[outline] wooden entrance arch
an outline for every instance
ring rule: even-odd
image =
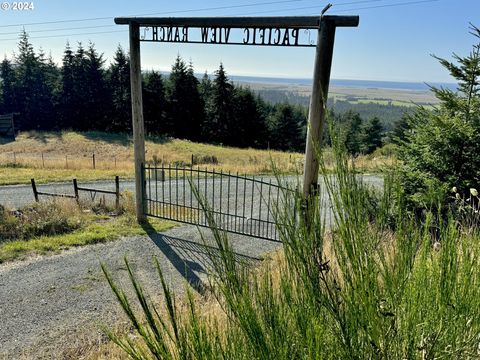
[[[306,198],[317,192],[319,163],[315,150],[319,146],[325,118],[336,27],[357,27],[359,22],[359,16],[329,16],[281,17],[180,17],[176,18],[126,17],[115,18],[115,24],[129,25],[130,59],[132,114],[134,145],[136,198],[136,214],[139,222],[146,221],[146,188],[144,171],[145,167],[145,143],[141,78],[140,41],[181,43],[269,46],[316,47],[312,92],[309,110],[303,184],[303,190]],[[318,31],[316,43],[310,40],[310,30]],[[236,37],[232,32],[238,32]]]

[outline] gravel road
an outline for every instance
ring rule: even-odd
[[[161,291],[153,263],[153,256],[157,257],[166,276],[177,293],[181,293],[186,282],[196,285],[200,290],[209,266],[205,246],[200,238],[198,229],[193,226],[182,225],[161,234],[123,238],[111,243],[92,245],[65,251],[59,254],[34,258],[0,265],[0,358],[10,359],[25,358],[65,358],[65,348],[73,347],[80,342],[95,343],[104,339],[99,326],[106,325],[112,326],[126,321],[100,270],[100,262],[104,261],[115,276],[125,285],[127,276],[122,256],[127,255],[148,293],[158,295]],[[281,247],[280,243],[232,234],[230,238],[239,259],[255,262],[261,260],[265,254]],[[0,202],[17,208],[34,200],[29,186],[0,186]],[[71,184],[52,184],[41,187],[50,191],[69,191]],[[375,185],[380,185],[383,179],[376,177],[365,177],[366,181]],[[123,182],[120,190],[133,189],[133,182]],[[95,187],[112,188],[112,183],[96,182]],[[214,242],[209,231],[202,230],[208,243]]]

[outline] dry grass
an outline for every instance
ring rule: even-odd
[[[125,177],[133,177],[133,144],[130,136],[125,134],[111,134],[96,132],[79,133],[73,132],[44,133],[39,132],[20,133],[15,142],[0,145],[0,185],[22,183],[26,183],[33,177],[40,182],[69,180],[75,177],[80,180],[89,180],[110,178],[114,175]],[[199,157],[205,156],[218,158],[218,164],[213,166],[219,170],[251,174],[266,173],[271,172],[271,160],[275,163],[281,173],[291,173],[301,169],[303,156],[299,153],[291,153],[251,149],[242,149],[189,142],[184,140],[155,138],[149,138],[146,142],[146,161],[167,164],[191,165],[192,155]],[[213,164],[197,164],[202,167],[207,165],[210,169]],[[93,167],[93,154],[95,154],[95,171]]]
[[[80,133],[76,132],[26,132],[19,134],[16,141],[0,145],[0,185],[29,183],[32,177],[39,183],[62,181],[69,181],[74,178],[83,181],[110,179],[116,175],[125,178],[133,178],[133,143],[130,135],[95,132]],[[272,160],[278,173],[301,173],[303,169],[303,154],[299,153],[250,149],[244,149],[215,145],[196,143],[184,140],[156,138],[148,138],[146,142],[146,160],[151,163],[170,164],[181,166],[190,166],[193,154],[196,159],[215,158],[219,164],[195,164],[195,166],[213,168],[227,172],[246,174],[263,174],[272,173]],[[387,165],[391,165],[393,160],[390,156],[358,156],[355,161],[358,170],[366,172],[377,172]],[[328,168],[334,168],[331,153],[327,152],[325,161]],[[95,154],[95,170],[93,166],[93,154]]]

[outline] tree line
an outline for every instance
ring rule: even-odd
[[[130,69],[128,55],[119,45],[111,63],[107,64],[103,54],[98,52],[92,42],[86,48],[79,42],[75,50],[67,42],[63,55],[61,66],[57,66],[51,57],[41,50],[36,53],[27,33],[22,32],[18,46],[18,51],[11,60],[5,57],[0,66],[0,113],[16,113],[15,124],[17,130],[58,130],[69,129],[82,131],[131,132]],[[222,63],[212,77],[206,73],[202,78],[196,77],[192,63],[187,63],[178,55],[168,76],[154,70],[142,73],[144,115],[146,134],[163,136],[242,147],[269,148],[292,151],[303,151],[305,145],[307,116],[308,110],[306,106],[267,102],[249,88],[236,85],[229,79]],[[354,147],[352,153],[361,152],[369,146]],[[349,121],[350,115],[342,119],[343,124]]]

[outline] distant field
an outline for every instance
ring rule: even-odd
[[[124,134],[112,134],[97,132],[78,133],[74,132],[26,132],[19,134],[15,142],[0,145],[0,185],[29,183],[32,177],[39,183],[59,181],[68,181],[74,178],[84,181],[110,179],[117,175],[123,178],[130,178],[134,177],[133,164],[133,145],[131,136]],[[195,158],[195,166],[235,173],[248,174],[265,174],[272,173],[272,161],[280,173],[294,173],[303,171],[303,154],[253,149],[243,149],[190,142],[176,139],[148,138],[146,142],[146,162],[154,162],[182,166],[191,166],[192,154]],[[360,157],[355,160],[361,170],[372,172],[391,161],[391,159],[364,157]],[[93,155],[95,155],[95,170],[94,168]]]
[[[398,102],[393,105],[402,105],[400,106],[419,104],[435,104],[439,102],[430,91],[424,90],[407,90],[376,88],[366,88],[342,86],[330,86],[329,93],[329,98],[334,99],[350,101],[360,100],[364,101],[368,100]],[[305,85],[275,84],[244,83],[254,90],[265,90],[296,93],[301,96],[309,97],[311,92],[310,86]]]

